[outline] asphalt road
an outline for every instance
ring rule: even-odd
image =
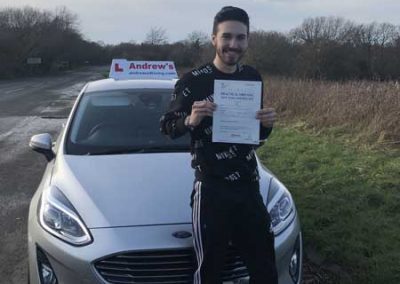
[[[39,183],[46,164],[44,156],[30,150],[28,144],[32,135],[48,132],[55,140],[64,123],[79,92],[86,82],[97,79],[102,78],[101,73],[105,68],[86,68],[78,71],[67,72],[62,75],[34,78],[0,81],[0,283],[27,283],[27,221],[29,202]]]

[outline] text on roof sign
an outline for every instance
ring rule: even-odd
[[[114,59],[111,66],[110,71],[109,77],[116,79],[165,79],[165,80],[178,78],[175,66],[173,62],[169,61],[128,61],[124,59]]]

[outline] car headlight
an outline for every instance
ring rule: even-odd
[[[41,203],[39,206],[39,223],[46,231],[70,244],[78,246],[85,245],[91,242],[92,240],[91,236],[75,209],[62,192],[56,187],[52,186],[45,190],[44,189],[41,199]]]
[[[289,192],[283,184],[279,182],[276,178],[272,178],[270,182],[269,189],[267,204],[267,208],[271,218],[271,222],[273,230],[275,235],[277,235],[287,228],[295,217],[295,209],[293,200]]]

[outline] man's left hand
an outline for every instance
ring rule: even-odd
[[[264,108],[256,112],[256,118],[260,120],[261,124],[265,127],[272,127],[276,119],[276,113],[274,108]]]

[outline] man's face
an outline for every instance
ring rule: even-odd
[[[237,64],[244,55],[248,47],[248,39],[247,26],[239,21],[225,21],[218,24],[217,29],[217,33],[212,35],[212,43],[216,50],[216,56],[225,64],[231,66]]]

